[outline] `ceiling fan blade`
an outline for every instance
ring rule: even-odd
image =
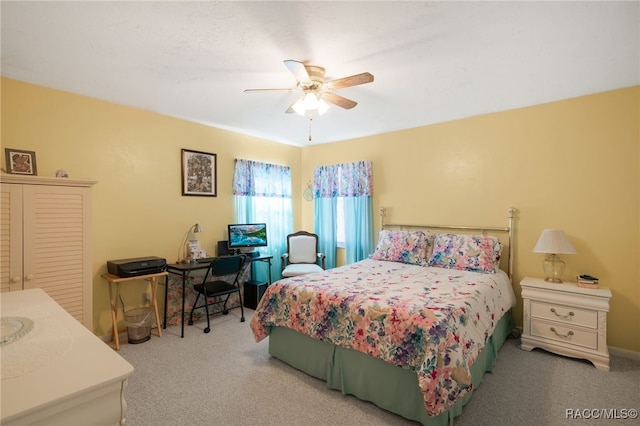
[[[297,90],[294,88],[265,88],[263,89],[245,89],[244,92],[256,92],[275,91],[282,91],[293,92]]]
[[[334,93],[323,93],[322,98],[324,100],[345,109],[350,109],[356,106],[357,102],[351,100],[338,95]]]
[[[311,80],[305,66],[302,62],[293,60],[285,60],[284,63],[285,65],[294,76],[297,82],[310,82]]]
[[[359,85],[369,83],[374,81],[374,76],[367,72],[362,73],[346,77],[332,80],[326,83],[327,87],[331,90],[339,89]]]

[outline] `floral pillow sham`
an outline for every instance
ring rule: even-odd
[[[502,245],[497,237],[486,235],[437,234],[434,240],[432,253],[428,262],[428,266],[471,271],[485,273],[495,273],[498,271],[502,250]]]
[[[379,232],[379,240],[376,249],[371,258],[377,260],[391,261],[417,265],[426,266],[430,253],[430,245],[429,240],[431,236],[430,232],[420,231],[383,230]]]

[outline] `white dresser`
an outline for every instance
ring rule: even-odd
[[[562,355],[590,360],[598,369],[609,371],[609,354],[607,344],[607,315],[611,293],[608,288],[590,289],[578,287],[576,283],[550,283],[538,278],[525,277],[521,282],[523,305],[523,334],[521,338],[521,348],[529,351],[537,347]]]
[[[33,323],[33,328],[25,335],[0,347],[2,373],[0,422],[3,426],[18,425],[109,425],[124,424],[127,408],[125,400],[125,389],[128,377],[133,373],[133,367],[117,353],[83,326],[40,288],[0,294],[1,314],[3,321],[3,339],[6,335],[4,327],[17,318],[26,318]]]

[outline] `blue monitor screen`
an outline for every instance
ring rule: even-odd
[[[255,224],[232,224],[228,225],[228,247],[231,249],[257,247],[267,246],[267,238],[266,223],[257,223]]]

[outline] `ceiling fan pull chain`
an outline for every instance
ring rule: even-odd
[[[309,132],[308,141],[311,142],[312,140],[311,128],[311,124],[313,119],[313,115],[310,114],[309,117]]]

